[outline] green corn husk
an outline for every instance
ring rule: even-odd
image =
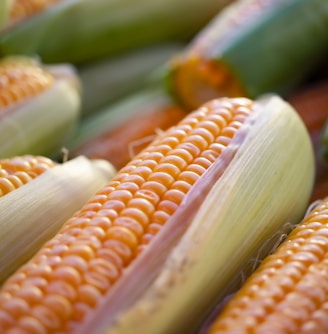
[[[276,96],[268,96],[257,100],[254,107],[257,112],[238,130],[226,150],[194,185],[178,209],[147,248],[124,273],[83,327],[78,334],[94,333],[129,334],[139,333],[148,334],[195,333],[211,308],[236,288],[236,278],[247,272],[251,260],[259,261],[267,255],[277,242],[276,235],[280,236],[286,225],[293,226],[301,220],[307,208],[314,181],[314,158],[310,137],[296,111],[287,103]]]
[[[260,0],[241,0],[229,5],[198,34],[183,54],[172,61],[167,80],[168,87],[172,94],[184,104],[193,108],[212,98],[223,96],[244,96],[255,98],[263,93],[274,92],[284,95],[305,79],[322,59],[328,54],[328,2],[320,0],[289,0],[285,1],[279,0],[264,1]]]
[[[114,58],[107,58],[103,60],[87,64],[78,68],[78,73],[80,78],[83,93],[82,98],[82,109],[81,111],[82,117],[87,117],[104,107],[116,101],[149,84],[150,78],[150,72],[155,71],[171,57],[176,54],[183,48],[181,44],[166,44],[154,45],[136,50]]]
[[[24,57],[6,57],[1,62],[11,61],[23,62],[27,65],[32,64],[44,69],[55,78],[53,85],[36,96],[30,97],[1,109],[0,110],[2,114],[0,121],[0,158],[6,158],[11,156],[27,154],[52,156],[60,151],[64,143],[74,130],[80,117],[80,103],[81,99],[80,90],[80,82],[75,70],[72,66],[67,64],[55,65],[43,65],[35,59]]]
[[[154,43],[189,39],[231,0],[206,1],[192,0],[177,1],[173,0],[141,0],[136,3],[129,0],[62,0],[40,13],[14,26],[4,30],[0,35],[0,55],[16,54],[39,55],[44,62],[51,63],[63,62],[80,63],[111,56]]]

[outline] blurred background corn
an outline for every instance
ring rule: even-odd
[[[70,152],[70,156],[84,155],[90,158],[97,158],[109,160],[114,165],[117,170],[126,165],[131,159],[151,142],[159,133],[176,124],[186,116],[187,112],[175,103],[167,93],[156,84],[140,90],[103,108],[91,116],[84,118],[77,128],[73,136],[66,142],[66,146]]]
[[[320,0],[309,1],[305,0],[278,1],[256,0],[239,0],[227,6],[198,33],[181,55],[172,60],[167,82],[169,88],[173,95],[184,105],[190,108],[195,108],[209,99],[221,96],[245,96],[253,98],[268,92],[274,92],[285,95],[306,79],[317,64],[324,59],[327,49],[328,36],[327,31],[328,3]]]
[[[73,67],[69,65],[44,66],[35,59],[17,56],[0,59],[0,157],[5,158],[13,156],[26,154],[52,156],[60,151],[62,146],[77,124],[80,113],[80,91],[79,80]]]
[[[78,73],[81,83],[83,93],[81,113],[83,118],[89,117],[106,107],[108,107],[117,101],[129,96],[137,91],[147,87],[152,87],[161,83],[162,77],[167,60],[180,51],[183,44],[173,43],[162,43],[149,46],[139,49],[114,57],[107,57],[98,61],[91,62],[77,67]]]
[[[208,333],[240,334],[259,333],[298,333],[307,334],[312,333],[323,334],[328,332],[327,318],[328,314],[327,302],[328,298],[328,284],[327,280],[328,268],[328,215],[328,203],[327,198],[318,203],[299,225],[289,234],[287,238],[274,253],[266,258],[238,292],[232,298],[215,321]]]
[[[112,0],[61,0],[54,4],[47,10],[41,11],[27,19],[2,31],[0,35],[0,56],[17,54],[34,55],[40,56],[42,61],[48,63],[68,62],[78,64],[120,54],[152,44],[171,41],[181,41],[189,39],[219,11],[232,0],[205,1],[189,0],[178,1],[172,0],[143,0],[136,2],[129,0],[116,1]],[[184,14],[188,9],[188,15]],[[71,28],[74,21],[74,29]]]
[[[39,13],[52,5],[63,0],[12,0],[12,4],[9,11],[9,15],[7,19],[7,26],[10,26]]]
[[[44,172],[50,168],[54,167],[56,164],[55,162],[45,157],[39,156],[35,156],[25,155],[27,156],[15,157],[8,159],[4,159],[0,160],[0,197],[3,196],[27,183]]]
[[[53,85],[55,78],[48,72],[43,69],[35,62],[28,59],[20,58],[7,58],[1,61],[0,73],[1,81],[0,101],[1,115],[8,111],[8,107],[25,100],[33,97],[41,93]]]

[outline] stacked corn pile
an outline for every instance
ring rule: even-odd
[[[263,333],[328,333],[328,234],[327,197],[328,103],[327,58],[328,48],[328,3],[321,0],[141,0],[137,3],[126,0],[3,0],[0,4],[0,200],[1,214],[0,273],[0,327],[3,334],[75,333],[80,334]]]

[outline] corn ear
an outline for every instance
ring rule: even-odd
[[[232,100],[228,99],[214,101],[203,108],[187,115],[181,122],[162,133],[149,145],[123,168],[78,211],[68,220],[53,238],[43,245],[33,258],[13,274],[3,286],[0,292],[0,326],[4,331],[27,332],[36,331],[40,333],[79,332],[84,326],[86,318],[96,311],[104,296],[115,284],[130,265],[148,246],[184,201],[183,200],[195,183],[214,163],[225,150],[238,130],[254,112],[253,101],[241,98]],[[25,292],[30,290],[38,292],[31,294]]]
[[[33,55],[38,54],[44,62],[51,63],[65,62],[80,63],[98,59],[129,51],[144,46],[159,42],[185,40],[191,37],[212,17],[231,0],[222,0],[216,1],[208,0],[200,2],[196,0],[186,0],[178,2],[174,0],[142,0],[137,3],[130,0],[117,1],[113,0],[62,0],[47,10],[35,15],[15,26],[4,30],[0,37],[0,55],[22,54]],[[187,8],[189,15],[184,15]],[[71,28],[74,21],[74,29]]]
[[[41,12],[49,7],[55,3],[62,0],[13,0],[12,5],[9,12],[9,16],[6,23],[6,28],[17,24],[24,20],[28,19],[28,18]]]
[[[239,291],[233,296],[214,320],[209,328],[208,334],[249,333],[278,333],[283,334],[292,333],[307,334],[311,333],[322,334],[327,333],[328,329],[327,316],[328,316],[327,303],[328,296],[327,281],[328,264],[327,257],[328,248],[327,197],[312,204],[308,209],[308,213],[272,254],[265,258],[254,273],[248,278]]]
[[[162,66],[168,59],[179,52],[183,46],[179,44],[164,44],[151,46],[133,51],[113,58],[109,57],[100,61],[92,62],[78,67],[78,73],[80,78],[83,93],[82,100],[82,117],[87,117],[99,111],[106,106],[140,89],[148,84],[153,76],[149,74],[158,70],[156,69]]]
[[[45,157],[39,156],[24,155],[24,156],[15,157],[7,159],[0,159],[0,197],[1,197],[13,191],[29,182],[47,170],[55,166],[56,162],[52,160]]]
[[[161,89],[155,87],[152,89],[145,89],[130,95],[126,98],[119,101],[100,110],[96,115],[87,118],[83,120],[73,135],[71,139],[67,144],[69,149],[73,149],[87,142],[96,136],[106,131],[115,129],[117,127],[128,119],[133,117],[137,117],[140,113],[140,109],[146,109],[148,105],[153,105],[153,103],[157,103],[158,105],[167,104],[170,99]]]
[[[167,80],[168,88],[179,101],[188,107],[195,108],[209,99],[221,96],[244,96],[255,98],[267,92],[274,92],[284,95],[288,93],[301,82],[305,80],[314,69],[319,62],[323,60],[326,52],[328,39],[328,2],[319,0],[310,1],[304,0],[295,0],[283,1],[271,0],[267,1],[259,0],[241,0],[233,3],[226,7],[203,29],[199,33],[181,55],[173,59]]]
[[[4,105],[0,107],[0,157],[4,158],[12,156],[26,154],[51,156],[58,152],[67,138],[72,132],[79,119],[80,113],[80,88],[79,79],[73,67],[67,64],[49,65],[43,65],[35,59],[24,57],[12,57],[3,58],[0,63],[0,68],[8,65],[12,66],[14,72],[16,71],[15,66],[17,66],[19,71],[24,72],[27,68],[32,69],[29,73],[27,78],[22,79],[18,84],[18,88],[13,93],[13,100],[7,98],[15,88],[9,84],[0,92],[5,94],[8,89],[10,93],[4,97]],[[42,70],[48,75],[52,83],[48,87],[32,96],[28,90],[21,89],[23,96],[15,96],[20,94],[19,85],[28,84],[30,79],[33,79],[33,70],[37,71]]]
[[[294,110],[285,102],[278,97],[270,96],[257,100],[254,107],[257,111],[235,136],[225,152],[194,186],[175,215],[175,220],[168,221],[161,231],[161,234],[127,270],[122,278],[114,287],[80,333],[98,333],[125,334],[140,332],[145,334],[158,333],[191,333],[195,332],[208,311],[216,302],[235,289],[241,273],[249,270],[253,266],[252,259],[258,261],[268,253],[276,241],[272,236],[288,224],[293,225],[299,222],[305,212],[313,185],[314,171],[314,161],[310,138],[302,122]],[[197,211],[188,228],[188,219],[193,211]],[[210,192],[204,197],[206,187]]]
[[[0,245],[0,284],[21,265],[27,261],[36,251],[60,229],[61,225],[91,197],[94,193],[111,179],[115,172],[111,164],[103,160],[90,160],[81,156],[55,166],[27,184],[1,198],[0,203],[1,213],[0,224],[2,239]]]

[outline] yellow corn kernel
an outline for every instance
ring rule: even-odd
[[[0,158],[5,158],[13,156],[20,156],[25,154],[38,155],[52,157],[61,149],[77,123],[79,115],[81,99],[79,81],[74,67],[68,64],[61,64],[47,65],[40,62],[36,58],[20,56],[10,56],[0,60]]]
[[[38,156],[24,155],[26,156],[21,156],[5,159],[0,160],[0,197],[18,188],[27,183],[50,168],[54,167],[57,164],[52,160],[42,156]]]
[[[45,157],[37,156],[25,155],[25,156],[9,158],[0,160],[0,197],[3,196],[27,183],[50,168],[54,167],[56,164],[54,161]]]
[[[5,108],[15,103],[19,102],[37,95],[53,85],[54,81],[54,77],[34,62],[30,62],[20,61],[16,58],[10,58],[2,61],[0,64],[0,117],[2,112],[6,110]]]
[[[328,279],[328,198],[318,204],[288,236],[286,240],[269,256],[265,259],[226,306],[210,328],[209,333],[214,334],[222,333],[226,334],[239,333],[237,334],[274,333],[284,334],[291,333],[307,334],[311,333],[322,334],[328,332]]]
[[[104,188],[100,190],[70,219],[66,222],[54,238],[48,241],[32,259],[5,282],[0,293],[0,326],[4,331],[49,332],[70,332],[77,328],[101,301],[103,297],[119,279],[122,273],[154,237],[179,206],[184,197],[195,183],[220,155],[230,142],[238,129],[252,113],[252,101],[241,98],[233,100],[225,99],[210,102],[198,110],[190,114],[176,126],[162,134],[118,173]]]

